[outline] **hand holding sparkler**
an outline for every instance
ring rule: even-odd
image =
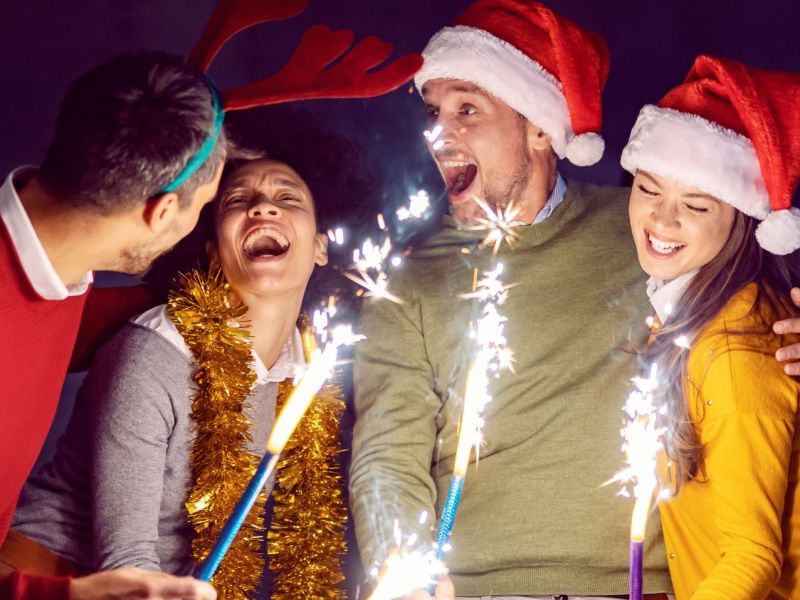
[[[422,551],[416,546],[419,539],[415,532],[405,538],[396,519],[393,528],[394,545],[380,569],[376,567],[370,571],[370,576],[378,581],[368,600],[392,600],[403,598],[426,600],[431,597],[424,590],[429,586],[437,585],[437,600],[453,599],[454,593],[445,566],[432,550]],[[423,512],[419,518],[419,524],[424,525],[428,518],[428,512]],[[438,589],[442,590],[440,595]]]

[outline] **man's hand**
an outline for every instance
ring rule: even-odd
[[[796,343],[782,348],[777,351],[776,356],[778,360],[783,362],[790,361],[796,361],[785,365],[784,370],[789,375],[800,376],[800,343]],[[773,326],[773,330],[778,334],[800,334],[800,317],[796,317],[776,322]],[[791,292],[791,298],[796,307],[800,308],[800,288],[793,288]]]
[[[416,590],[404,598],[403,600],[455,600],[455,593],[453,583],[446,575],[442,575],[439,580],[433,597],[425,590]]]
[[[216,600],[217,594],[210,584],[188,577],[177,577],[163,573],[147,571],[136,568],[124,568],[103,572],[72,580],[71,600],[185,600]]]

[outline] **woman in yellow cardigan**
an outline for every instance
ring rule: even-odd
[[[640,263],[651,277],[647,289],[659,319],[651,342],[643,352],[648,360],[658,362],[666,379],[663,394],[668,410],[667,454],[671,462],[675,496],[659,506],[677,600],[800,599],[800,430],[798,423],[800,381],[785,374],[773,353],[788,341],[772,333],[771,323],[790,314],[789,291],[800,279],[800,210],[791,206],[800,171],[800,74],[758,71],[732,61],[699,56],[684,83],[667,94],[658,105],[643,107],[621,159],[623,167],[634,175],[629,214]]]

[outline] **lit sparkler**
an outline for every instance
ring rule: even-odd
[[[511,369],[513,356],[507,345],[503,330],[507,319],[501,315],[497,307],[503,304],[507,298],[508,286],[503,285],[500,276],[503,272],[503,265],[498,263],[492,271],[485,272],[477,283],[475,291],[463,297],[478,299],[483,305],[481,316],[476,322],[472,334],[478,349],[467,373],[465,396],[454,468],[436,539],[436,557],[442,558],[451,533],[455,516],[460,500],[471,453],[474,448],[477,461],[482,440],[482,428],[484,424],[482,413],[491,398],[488,389],[490,375],[498,376],[502,370]]]
[[[314,396],[330,376],[336,364],[339,347],[346,345],[351,345],[361,340],[363,336],[354,334],[350,325],[340,325],[328,331],[327,327],[328,319],[335,311],[335,304],[331,302],[327,310],[316,312],[313,319],[315,331],[324,331],[323,338],[326,342],[323,350],[316,348],[312,354],[304,374],[286,402],[277,418],[267,443],[267,449],[247,487],[238,501],[209,554],[197,571],[197,578],[206,581],[210,580],[213,576],[257,498],[276,466],[279,456],[298,423],[307,410]]]
[[[430,207],[430,200],[426,190],[421,190],[414,194],[409,196],[409,205],[400,207],[396,212],[397,216],[400,221],[404,221],[413,218],[421,218]]]
[[[390,237],[386,235],[383,242],[377,245],[368,237],[363,243],[360,249],[355,249],[353,255],[353,268],[355,273],[347,272],[343,275],[366,290],[367,295],[385,299],[398,303],[403,303],[400,299],[388,291],[388,278],[384,266],[392,248]]]
[[[444,146],[444,141],[438,139],[443,131],[443,127],[440,125],[436,125],[433,129],[429,131],[427,130],[422,133],[424,137],[431,145],[433,150],[436,151],[440,149]]]
[[[417,548],[418,537],[414,534],[410,535],[404,542],[399,523],[395,520],[394,527],[395,545],[380,570],[376,568],[370,573],[372,577],[377,578],[377,583],[375,589],[368,600],[393,600],[407,595],[415,589],[426,589],[435,585],[437,579],[448,571],[440,559],[436,557],[432,549],[424,553]],[[420,517],[420,524],[424,524],[427,519],[427,514],[423,513]]]
[[[469,228],[473,230],[487,230],[487,234],[482,242],[481,247],[493,246],[493,257],[497,253],[504,242],[512,249],[519,236],[514,229],[521,224],[516,219],[520,212],[512,201],[503,208],[494,209],[483,199],[476,197],[475,201],[484,212],[486,216],[477,218],[475,225]]]
[[[626,467],[612,478],[608,483],[618,482],[622,484],[621,494],[626,497],[633,496],[635,500],[631,523],[630,538],[630,564],[629,591],[631,600],[642,600],[642,559],[646,525],[654,494],[658,486],[657,469],[657,458],[664,450],[663,437],[667,429],[659,424],[659,415],[664,415],[665,406],[658,407],[654,392],[658,389],[657,366],[653,364],[648,378],[637,377],[632,380],[636,386],[627,399],[624,410],[628,418],[621,432],[623,439],[622,449],[626,456]]]

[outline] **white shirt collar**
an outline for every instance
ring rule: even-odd
[[[92,272],[87,273],[77,284],[66,286],[58,276],[37,235],[18,195],[14,184],[15,180],[23,180],[33,175],[35,167],[27,166],[16,169],[9,174],[0,189],[0,216],[9,234],[24,272],[37,294],[47,300],[62,300],[70,296],[78,296],[84,294],[93,280]]]
[[[269,370],[255,351],[252,351],[253,363],[256,374],[256,383],[260,385],[272,382],[280,382],[290,378],[296,378],[304,372],[306,366],[303,350],[302,341],[299,331],[296,327],[293,333],[282,347],[280,355],[274,366]],[[192,360],[192,355],[184,340],[167,313],[167,305],[163,304],[155,307],[133,318],[131,322],[157,332],[172,344],[188,358]]]
[[[680,300],[683,293],[697,272],[697,270],[693,270],[678,277],[668,282],[652,277],[648,278],[646,292],[651,304],[655,310],[661,323],[665,324],[667,320],[672,313],[674,308]]]

